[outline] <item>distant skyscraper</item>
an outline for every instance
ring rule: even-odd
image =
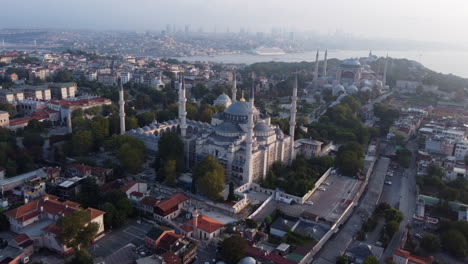
[[[171,29],[170,24],[167,24],[166,27],[166,33],[171,33]]]
[[[294,41],[295,39],[295,37],[294,32],[290,31],[292,32],[289,32],[289,39],[290,41]]]
[[[190,26],[189,25],[185,25],[185,32],[186,34],[190,32]]]

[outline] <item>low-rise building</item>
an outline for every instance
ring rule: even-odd
[[[0,127],[8,127],[9,125],[9,118],[10,116],[8,112],[4,111],[0,111]]]
[[[167,220],[171,220],[179,216],[181,212],[184,205],[188,204],[189,200],[187,196],[185,194],[181,193],[176,193],[171,196],[166,200],[164,200],[158,203],[154,209],[154,215],[156,219],[160,221]]]
[[[76,94],[78,88],[76,83],[74,82],[69,82],[67,83],[54,83],[49,85],[50,88],[52,93],[52,97],[57,99],[61,99],[74,98]]]
[[[212,240],[220,237],[224,228],[224,224],[216,220],[204,215],[199,214],[197,210],[195,210],[192,215],[192,219],[191,219],[181,226],[180,229],[184,232],[186,236],[191,237],[198,240]]]
[[[7,102],[11,103],[15,101],[25,100],[24,99],[24,92],[19,90],[0,90],[0,102]]]
[[[398,248],[393,252],[392,261],[396,264],[432,264],[435,258],[431,257],[421,257],[413,255],[409,252]]]
[[[43,196],[15,209],[5,212],[5,215],[8,219],[10,223],[10,230],[13,232],[28,235],[34,242],[34,249],[46,248],[62,255],[66,255],[72,252],[72,249],[65,246],[59,243],[56,238],[62,231],[60,227],[55,222],[61,217],[69,215],[75,212],[84,210],[89,213],[90,219],[89,221],[98,224],[98,230],[96,238],[104,233],[104,225],[103,218],[104,212],[93,208],[82,209],[79,204],[69,201],[62,202],[55,196],[47,194]]]

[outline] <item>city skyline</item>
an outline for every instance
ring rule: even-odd
[[[283,29],[287,31],[326,34],[341,32],[362,38],[377,38],[411,40],[444,43],[455,42],[464,47],[468,47],[468,37],[460,33],[468,22],[468,18],[463,14],[468,7],[468,3],[458,0],[453,0],[443,4],[435,0],[423,1],[381,1],[360,0],[356,1],[342,1],[336,0],[324,2],[298,0],[287,3],[283,1],[223,1],[201,0],[190,1],[180,0],[165,2],[142,0],[131,2],[124,0],[109,1],[103,0],[96,3],[88,0],[68,3],[66,9],[61,2],[56,0],[48,0],[37,2],[18,0],[20,1],[2,3],[5,9],[18,10],[23,15],[18,17],[16,12],[6,13],[0,19],[0,24],[5,28],[50,28],[149,31],[165,30],[167,24],[177,25],[179,31],[185,31],[185,25],[190,25],[189,30],[194,32],[201,29],[205,32],[227,32],[238,32],[243,28],[252,32],[271,32],[273,28]],[[75,16],[69,14],[85,14]]]

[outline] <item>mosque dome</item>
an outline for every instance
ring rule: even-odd
[[[247,117],[249,113],[249,103],[244,101],[237,101],[229,106],[224,112],[226,114],[236,116],[242,116]],[[253,111],[254,115],[258,115],[259,113],[259,111],[254,107]]]
[[[360,67],[361,65],[361,64],[358,59],[346,59],[342,62],[341,66],[350,67]]]
[[[258,136],[269,136],[273,135],[275,131],[269,126],[265,123],[263,122],[259,122],[255,125],[254,129],[255,135]]]
[[[241,131],[237,124],[235,124],[229,121],[225,121],[216,127],[216,130],[221,132],[228,133],[237,133]]]
[[[348,88],[347,86],[346,92],[349,94],[354,94],[358,92],[358,88],[356,86],[352,85],[351,84]]]
[[[238,264],[256,264],[256,260],[254,258],[250,257],[246,257],[242,259],[241,259]]]
[[[231,105],[232,102],[229,96],[224,93],[221,93],[214,102],[214,105],[223,105],[227,106]]]
[[[340,93],[341,92],[345,92],[345,90],[343,86],[339,84],[338,84],[334,86],[332,92],[333,96],[334,96]]]

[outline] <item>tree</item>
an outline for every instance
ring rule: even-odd
[[[234,235],[226,239],[225,238],[221,244],[221,255],[226,262],[231,263],[236,263],[242,258],[245,256],[245,250],[247,246],[247,242],[241,237],[237,235]]]
[[[442,234],[441,239],[443,247],[456,256],[462,258],[462,257],[466,257],[468,254],[468,244],[466,239],[461,232],[455,229],[452,229],[445,232]]]
[[[11,119],[15,114],[16,116],[16,107],[11,104],[7,102],[0,102],[0,111],[5,111],[9,113]]]
[[[69,263],[72,264],[92,264],[94,263],[93,258],[89,252],[85,249],[84,248],[77,251],[74,256]]]
[[[346,256],[342,255],[340,256],[338,256],[336,260],[336,264],[348,264],[349,262],[348,263],[348,258]]]
[[[99,228],[99,224],[90,221],[91,214],[87,211],[82,210],[80,211],[76,211],[67,216],[62,217],[57,220],[56,224],[61,230],[57,237],[58,242],[68,247],[73,248],[76,250],[79,250],[81,245],[89,245],[95,237]]]
[[[397,230],[398,232],[399,227],[399,223],[396,221],[392,220],[392,221],[387,222],[385,226],[385,233],[390,237],[392,237]]]
[[[421,247],[425,249],[427,252],[431,252],[431,253],[439,251],[441,246],[441,242],[438,236],[436,236],[432,234],[426,233],[423,237],[421,241]]]
[[[223,166],[211,155],[207,155],[202,161],[195,166],[194,171],[194,182],[199,192],[205,195],[212,200],[216,200],[220,198],[220,194],[224,187],[224,183],[225,179],[224,170]]]
[[[402,212],[396,209],[392,208],[389,209],[384,212],[384,215],[387,222],[391,221],[395,221],[398,223],[400,223],[403,219],[404,216]]]
[[[177,177],[177,172],[176,161],[174,160],[169,160],[165,162],[164,167],[164,174],[166,182],[169,186],[175,186]]]
[[[100,196],[100,192],[99,187],[96,182],[96,179],[92,177],[86,177],[81,183],[81,190],[77,197],[78,202],[85,208],[90,207],[98,207],[101,198]]]
[[[246,217],[245,222],[247,227],[250,228],[256,228],[258,227],[258,223],[254,220],[247,218]]]
[[[177,133],[171,132],[165,132],[160,138],[158,142],[158,151],[155,162],[156,168],[157,169],[164,166],[164,163],[169,160],[175,160],[176,162],[177,172],[182,172],[184,168],[184,144]]]
[[[364,258],[363,264],[377,264],[379,263],[377,258],[374,256],[371,256],[367,257],[365,260]]]
[[[101,146],[104,142],[104,141],[109,135],[109,120],[106,118],[102,116],[95,116],[92,120],[89,125],[94,139],[96,143],[96,147],[97,147]]]
[[[54,82],[69,82],[73,81],[72,76],[70,71],[66,70],[58,70],[56,74],[54,80]]]
[[[29,133],[25,134],[23,139],[23,143],[25,147],[30,148],[34,146],[42,147],[44,143],[44,139],[40,134],[36,133]]]
[[[94,141],[92,132],[84,130],[80,130],[74,133],[73,132],[72,140],[72,144],[75,154],[80,155],[84,155],[88,153],[92,150],[94,145]]]
[[[0,214],[1,212],[0,217],[0,232],[2,232],[9,231],[10,229],[10,224],[8,218],[2,213],[3,209],[2,211],[1,209]]]
[[[144,152],[144,148],[143,150],[131,145],[132,144],[126,143],[119,148],[117,152],[117,156],[119,160],[122,164],[130,173],[134,174],[138,173],[142,169],[144,162],[145,157]]]

